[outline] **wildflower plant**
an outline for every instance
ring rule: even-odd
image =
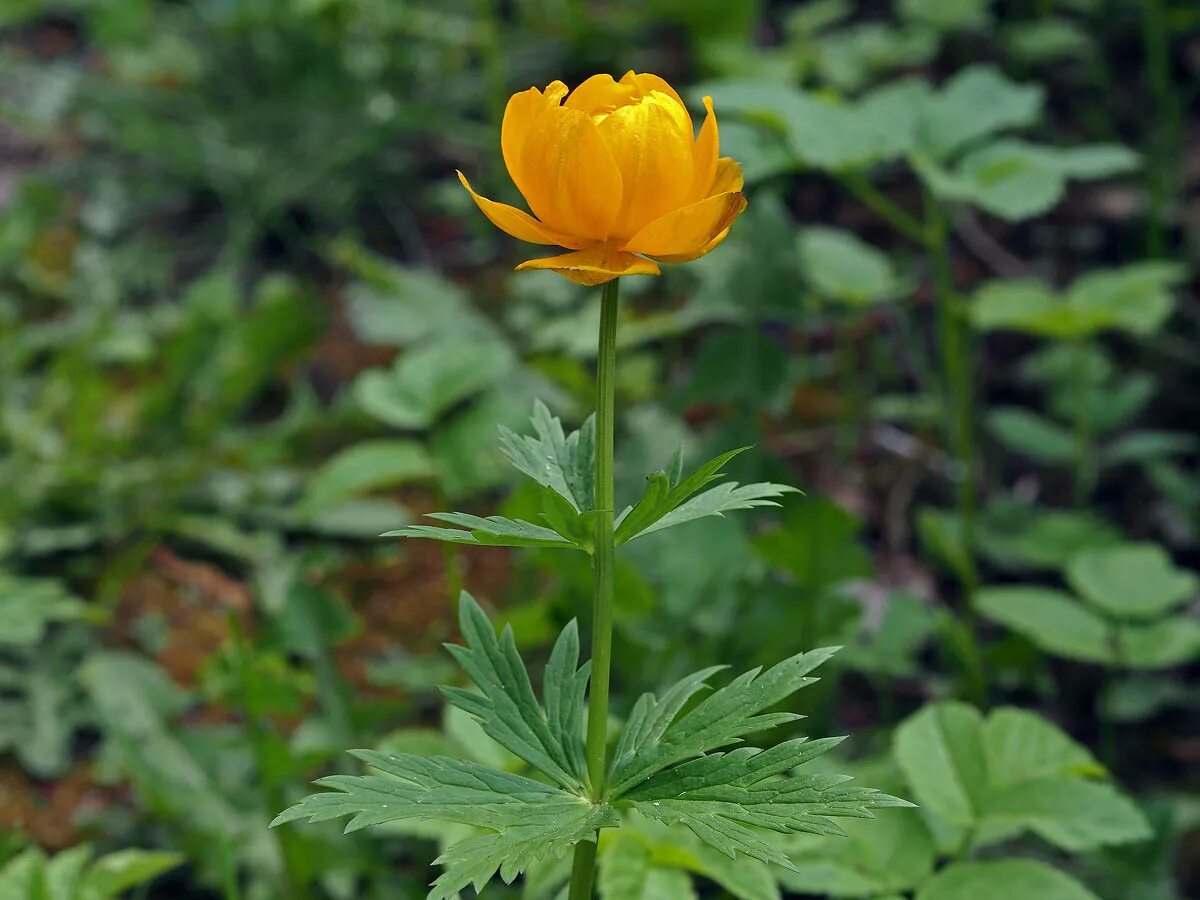
[[[511,774],[468,760],[357,750],[352,754],[381,774],[328,776],[317,783],[331,790],[311,795],[278,816],[274,823],[350,817],[347,831],[408,819],[435,819],[472,826],[480,832],[449,847],[437,861],[445,869],[433,884],[429,900],[449,900],[469,885],[481,890],[497,873],[508,883],[541,858],[573,851],[569,900],[592,897],[599,830],[620,827],[628,810],[668,826],[681,826],[731,859],[740,855],[794,869],[777,835],[840,835],[836,817],[871,818],[873,809],[912,805],[833,774],[795,774],[798,767],[836,746],[843,738],[792,738],[763,749],[743,745],[745,740],[801,718],[775,707],[816,679],[811,675],[837,648],[804,650],[768,668],[749,670],[703,696],[722,666],[709,667],[636,701],[611,748],[609,735],[615,553],[622,544],[697,519],[770,504],[794,488],[772,483],[741,485],[723,479],[722,469],[740,450],[726,452],[685,475],[681,456],[648,478],[644,494],[620,512],[614,494],[615,374],[620,275],[659,274],[658,263],[687,262],[715,249],[745,206],[740,166],[719,154],[718,127],[711,100],[705,99],[706,117],[695,138],[690,114],[676,92],[658,76],[629,72],[619,82],[606,75],[593,76],[571,92],[561,83],[516,94],[508,103],[500,139],[508,171],[536,215],[481,197],[459,176],[484,214],[504,231],[530,242],[566,247],[568,254],[521,263],[519,269],[551,269],[576,282],[602,286],[595,415],[570,434],[542,403],[533,409],[533,436],[501,431],[503,449],[515,467],[541,487],[542,522],[446,512],[388,535],[476,545],[553,548],[589,554],[594,572],[590,660],[581,663],[581,634],[574,620],[559,635],[545,668],[540,699],[508,627],[499,636],[474,598],[463,592],[458,613],[464,645],[447,648],[475,684],[475,690],[444,688],[447,701],[474,717],[492,739],[529,765],[531,775]]]

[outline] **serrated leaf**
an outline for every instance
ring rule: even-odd
[[[635,532],[630,528],[626,530],[627,537],[618,540],[619,544],[691,521],[712,516],[723,516],[725,512],[761,507],[780,506],[776,499],[790,493],[797,493],[798,489],[785,485],[770,483],[760,483],[740,485],[736,482],[725,482],[697,495],[653,520],[651,524]]]
[[[703,700],[682,716],[675,717],[685,702],[698,691],[716,669],[709,669],[683,679],[658,700],[652,695],[643,695],[631,718],[631,725],[636,724],[638,735],[626,743],[623,739],[611,766],[608,781],[610,797],[618,797],[670,766],[739,741],[745,736],[800,718],[793,713],[762,713],[798,690],[816,681],[807,674],[832,656],[838,648],[823,648],[798,654],[764,671],[757,668],[744,673]]]
[[[869,788],[850,787],[847,775],[799,775],[777,778],[840,743],[840,738],[811,741],[802,738],[779,744],[769,750],[745,747],[722,753],[712,753],[660,773],[627,793],[620,801],[631,803],[642,815],[669,825],[683,824],[707,844],[734,859],[741,853],[766,863],[794,868],[786,854],[754,832],[759,828],[781,833],[842,834],[832,817],[871,818],[870,809],[912,805]]]
[[[541,547],[585,549],[552,529],[521,520],[515,520],[500,516],[481,517],[465,513],[430,513],[428,517],[460,526],[460,528],[445,528],[427,525],[413,525],[383,533],[383,537],[423,538],[446,542],[486,546]]]
[[[1100,900],[1096,896],[1073,878],[1043,863],[1031,860],[1010,859],[984,862],[956,862],[939,873],[917,893],[917,900],[1011,900],[1015,897],[1042,900]]]
[[[586,688],[589,665],[577,670],[578,638],[575,623],[568,626],[558,640],[546,673],[546,710],[537,701],[527,671],[519,655],[511,629],[506,627],[498,640],[489,620],[470,595],[463,591],[460,600],[460,629],[468,647],[448,645],[450,651],[482,693],[475,693],[456,688],[442,689],[449,701],[478,719],[487,735],[569,791],[582,792],[587,780],[582,748],[583,698]]]
[[[1091,662],[1110,663],[1115,661],[1113,639],[1108,625],[1103,619],[1065,592],[1033,586],[982,588],[973,599],[975,607],[988,618],[1012,629],[1045,651],[1068,658]]]
[[[429,895],[432,900],[450,900],[469,884],[479,890],[498,872],[509,883],[532,862],[550,853],[558,853],[582,839],[594,836],[596,829],[620,824],[614,810],[548,784],[464,760],[406,754],[387,755],[371,751],[353,751],[357,757],[386,775],[330,776],[316,783],[333,790],[311,795],[276,817],[272,826],[305,818],[314,823],[350,815],[347,832],[395,821],[432,818],[484,829],[494,833],[472,837],[449,848],[436,862],[447,867]]]
[[[742,447],[722,454],[707,462],[681,480],[677,473],[681,471],[682,455],[678,450],[672,458],[670,472],[663,470],[649,476],[646,491],[636,505],[623,511],[616,521],[615,539],[618,545],[630,540],[710,484],[723,478],[724,474],[721,470],[730,460],[750,448]]]
[[[111,900],[136,887],[146,884],[161,875],[179,866],[186,858],[181,854],[177,853],[136,849],[126,849],[109,854],[96,861],[83,877],[77,900]]]
[[[535,402],[531,420],[537,436],[518,435],[507,428],[501,428],[501,449],[516,468],[538,483],[556,492],[580,513],[594,509],[594,480],[595,456],[594,417],[589,417],[579,429],[566,435],[560,420],[552,415],[541,400]]]
[[[1165,614],[1194,596],[1200,588],[1200,581],[1195,574],[1176,567],[1167,552],[1157,544],[1141,543],[1083,550],[1071,558],[1066,571],[1068,581],[1086,600],[1117,617],[1137,619],[1151,618]]]

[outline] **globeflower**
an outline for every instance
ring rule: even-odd
[[[741,167],[733,159],[720,157],[718,126],[710,96],[703,99],[707,115],[696,135],[690,114],[676,91],[659,76],[627,72],[618,82],[606,74],[591,76],[572,92],[560,81],[553,81],[544,92],[534,88],[511,96],[502,123],[501,148],[508,172],[534,214],[478,195],[460,171],[459,178],[487,219],[506,233],[530,243],[561,246],[572,252],[522,262],[516,269],[549,269],[583,285],[601,284],[623,275],[660,275],[658,263],[683,263],[708,253],[724,239],[732,223],[745,207]]]

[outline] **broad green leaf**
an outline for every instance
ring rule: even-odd
[[[385,775],[381,776],[329,776],[316,782],[333,790],[314,794],[277,816],[272,826],[305,818],[314,822],[350,816],[347,832],[404,819],[433,818],[489,830],[487,834],[471,837],[450,847],[437,861],[446,868],[429,895],[430,900],[453,900],[459,891],[472,884],[479,892],[498,871],[507,883],[536,860],[550,854],[558,855],[580,840],[593,837],[598,828],[617,826],[620,820],[609,806],[593,804],[583,797],[537,781],[470,762],[442,757],[389,756],[371,751],[354,751],[354,755]]]
[[[428,429],[444,413],[460,402],[480,392],[504,376],[514,365],[514,354],[506,344],[498,340],[473,340],[455,337],[426,343],[401,355],[391,369],[372,369],[363,373],[355,383],[354,390],[359,405],[369,414],[394,427],[407,430]]]
[[[102,857],[94,863],[84,876],[77,900],[111,900],[134,888],[146,884],[183,863],[185,858],[182,854],[176,853],[135,849],[126,849]]]
[[[0,900],[38,900],[41,889],[46,857],[40,848],[35,847],[24,851],[6,863],[0,870]]]
[[[792,834],[842,835],[841,829],[831,820],[837,817],[872,818],[871,809],[912,806],[907,802],[871,789],[849,786],[849,777],[836,775],[793,775],[777,778],[840,743],[840,739],[809,740],[801,738],[776,745],[768,751],[744,746],[724,753],[712,753],[660,772],[621,797],[619,804],[631,803],[641,815],[668,825],[683,824],[703,841],[734,860],[740,854],[790,869],[795,868],[787,856],[756,829]]]
[[[1016,898],[1043,900],[1100,900],[1095,895],[1073,878],[1043,863],[1032,860],[1011,859],[985,862],[957,862],[938,873],[930,882],[917,893],[916,900],[1012,900]]]
[[[568,538],[549,528],[520,520],[514,520],[499,516],[480,517],[464,513],[434,513],[427,516],[459,527],[453,528],[425,525],[412,525],[384,533],[382,537],[425,538],[446,542],[487,546],[540,547],[584,549]]]
[[[1151,618],[1165,614],[1195,596],[1200,587],[1200,581],[1195,574],[1176,567],[1167,552],[1157,544],[1141,543],[1083,550],[1071,558],[1065,574],[1072,587],[1086,599],[1114,616],[1135,619]]]
[[[864,242],[851,232],[824,227],[802,229],[796,241],[803,275],[813,289],[824,297],[853,306],[863,306],[894,298],[902,292],[903,285],[893,267],[890,257],[875,247]]]
[[[855,897],[864,896],[876,897],[887,893],[913,890],[928,879],[935,867],[935,847],[933,839],[919,816],[907,814],[889,814],[874,820],[840,822],[847,834],[846,838],[799,835],[789,845],[788,854],[795,865],[795,871],[780,871],[780,880],[789,890],[805,894]]]
[[[420,443],[407,440],[371,440],[350,447],[334,456],[315,473],[310,482],[303,503],[303,508],[314,512],[380,489],[394,488],[409,482],[428,479],[436,474],[434,463]]]
[[[482,693],[453,688],[442,689],[450,702],[478,719],[487,735],[569,791],[581,791],[587,780],[583,751],[583,702],[591,663],[578,667],[579,644],[577,627],[573,621],[564,630],[557,641],[544,677],[545,710],[537,701],[526,669],[517,650],[511,627],[506,627],[498,640],[489,620],[470,595],[463,591],[460,601],[460,628],[467,647],[448,645],[448,649]]]
[[[1050,64],[1062,60],[1076,61],[1093,55],[1096,49],[1093,39],[1083,27],[1066,18],[1040,17],[1036,19],[1011,24],[1005,29],[1003,37],[1005,48],[1014,59],[1026,65]]]
[[[990,781],[994,787],[1001,787],[1032,779],[1058,778],[1063,777],[1090,778],[1105,777],[1105,770],[1086,748],[1040,716],[1026,710],[1006,707],[991,712],[984,724],[983,735]]]
[[[922,146],[936,160],[942,160],[980,139],[1000,131],[1034,124],[1040,118],[1043,101],[1043,91],[1038,85],[1016,85],[992,66],[975,65],[963,70],[950,79],[927,105],[921,128]]]
[[[61,852],[46,862],[43,873],[44,893],[46,900],[80,900],[84,875],[93,855],[91,846],[83,844]]]
[[[991,20],[988,0],[896,0],[896,9],[902,19],[930,26],[942,31],[977,30],[987,27]]]
[[[983,740],[983,718],[974,707],[959,702],[943,702],[929,705],[904,721],[894,733],[894,754],[919,804],[954,825],[971,826],[979,821],[988,789],[988,772]]]
[[[1186,270],[1176,263],[1150,261],[1127,266],[1120,269],[1090,272],[1073,282],[1067,293],[1067,302],[1072,308],[1098,317],[1105,316],[1112,322],[1112,326],[1142,337],[1156,333],[1165,323],[1174,308],[1174,300],[1170,290],[1186,278]]]
[[[811,42],[817,56],[816,65],[823,82],[848,93],[856,93],[875,79],[876,74],[903,68],[923,66],[936,56],[938,48],[937,33],[923,26],[895,27],[883,22],[866,21],[820,35]],[[859,110],[865,114],[860,101]]]
[[[536,436],[518,435],[506,428],[501,428],[502,449],[515,467],[541,485],[554,491],[570,504],[578,514],[594,509],[594,489],[595,447],[594,418],[589,417],[579,430],[566,434],[561,423],[541,401],[535,401],[532,418]]]
[[[1111,466],[1133,463],[1150,464],[1165,458],[1183,456],[1196,450],[1200,442],[1195,435],[1169,431],[1140,430],[1122,435],[1101,450],[1101,459],[1104,465]],[[1132,382],[1138,385],[1145,382]]]
[[[1117,640],[1121,662],[1134,668],[1153,669],[1171,667],[1200,661],[1200,620],[1190,616],[1179,615],[1165,618],[1151,623],[1122,625],[1117,630]]]
[[[1001,566],[1059,569],[1076,553],[1084,548],[1105,546],[1121,542],[1120,535],[1109,523],[1089,512],[1044,509],[1019,503],[995,502],[985,511],[978,538],[981,549],[988,558]]]
[[[984,331],[1006,329],[1033,331],[1037,325],[1055,314],[1059,304],[1056,294],[1043,282],[1033,279],[1005,279],[987,282],[975,292],[970,302],[969,313],[972,324],[977,328]]]
[[[24,578],[0,571],[0,646],[7,645],[30,647],[40,642],[48,626],[54,622],[84,619],[87,609],[83,601],[75,597],[58,581],[46,578]]]
[[[1024,407],[998,407],[988,414],[988,426],[990,431],[1009,449],[1043,463],[1052,464],[1064,464],[1074,459],[1076,452],[1076,442],[1072,431]]]
[[[1028,586],[983,588],[975,595],[974,604],[986,617],[1016,631],[1037,646],[1050,653],[1088,662],[1111,663],[1115,661],[1113,639],[1108,625],[1104,620],[1066,593],[1052,589]]]
[[[654,864],[650,849],[640,837],[617,832],[605,845],[599,858],[598,890],[601,900],[695,900],[696,894],[687,873],[680,869],[665,868]]]
[[[1018,825],[1031,830],[1046,840],[1070,852],[1078,852],[1102,846],[1144,841],[1151,837],[1152,833],[1144,817],[1130,801],[1110,785],[1073,778],[1034,778],[996,789],[989,793],[982,814],[989,824]]]
[[[796,720],[798,716],[791,713],[763,713],[767,709],[816,680],[808,674],[832,656],[838,648],[825,648],[798,654],[766,670],[754,669],[744,673],[697,704],[681,717],[677,715],[688,699],[704,687],[705,683],[718,669],[707,669],[684,678],[658,698],[647,693],[638,699],[625,730],[633,735],[627,740],[623,735],[611,764],[608,782],[610,796],[617,797],[669,767],[738,741],[745,736]],[[812,749],[823,751],[828,745],[814,741]]]

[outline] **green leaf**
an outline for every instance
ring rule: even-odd
[[[1106,772],[1087,749],[1040,716],[1025,710],[1007,707],[992,711],[984,725],[983,736],[990,781],[993,786],[1005,786],[1027,780],[1057,777],[1096,778],[1105,776]]]
[[[87,608],[83,601],[73,596],[59,581],[46,578],[24,578],[0,571],[0,646],[7,645],[30,647],[37,645],[42,639],[48,626],[54,622],[78,620],[86,617]]]
[[[1171,290],[1186,278],[1186,269],[1177,263],[1150,261],[1127,266],[1120,269],[1091,272],[1074,281],[1067,293],[1067,302],[1073,308],[1098,317],[1107,317],[1114,327],[1138,336],[1147,336],[1158,332],[1168,319],[1175,305]]]
[[[367,413],[394,427],[407,430],[428,429],[445,412],[504,377],[514,364],[514,354],[506,344],[498,340],[476,340],[454,337],[426,343],[401,355],[391,369],[370,369],[359,376],[353,387],[357,401]]]
[[[1194,574],[1175,566],[1170,557],[1158,544],[1141,543],[1083,550],[1071,558],[1065,573],[1071,586],[1087,600],[1114,616],[1133,619],[1153,618],[1167,613],[1194,596],[1200,588],[1200,579]]]
[[[931,26],[942,31],[979,30],[989,25],[991,19],[987,0],[897,0],[896,8],[901,18],[913,22]]]
[[[974,707],[959,702],[944,702],[929,705],[904,721],[895,731],[894,754],[920,805],[954,825],[969,826],[978,821],[988,788],[988,773],[983,741],[983,718]]]
[[[1152,833],[1144,817],[1132,803],[1111,786],[1075,778],[1044,778],[1027,780],[995,790],[988,795],[984,808],[984,818],[991,824],[1028,828],[1046,840],[1067,851],[1078,852],[1102,846],[1149,840]]]
[[[1035,124],[1041,115],[1044,91],[1037,85],[1022,86],[1010,81],[997,69],[991,66],[977,65],[964,69],[951,78],[927,105],[921,126],[922,146],[936,160],[946,159],[968,145],[999,131]]]
[[[851,232],[823,227],[802,229],[796,241],[803,275],[813,289],[823,296],[853,306],[864,306],[896,297],[902,292],[903,286],[888,255],[871,245],[864,242]]]
[[[1092,513],[1038,508],[1020,503],[996,502],[986,510],[981,525],[979,539],[980,547],[989,558],[1000,565],[1052,569],[1059,569],[1079,550],[1090,547],[1111,545],[1120,541],[1120,535],[1111,525]]]
[[[988,428],[1007,448],[1043,463],[1052,464],[1063,464],[1075,459],[1076,443],[1073,433],[1068,429],[1040,415],[1022,407],[1000,407],[992,410],[988,415]]]
[[[182,854],[176,853],[135,849],[127,849],[107,855],[99,859],[84,876],[77,900],[111,900],[134,888],[146,884],[183,863],[185,858]],[[48,900],[57,900],[52,896]]]
[[[1115,659],[1110,630],[1105,621],[1066,593],[1052,589],[1028,586],[984,588],[976,594],[974,600],[975,607],[988,618],[1014,630],[1045,651],[1058,655],[1087,662],[1112,663]]]
[[[1136,668],[1150,669],[1166,668],[1200,661],[1200,621],[1192,617],[1180,615],[1165,618],[1152,623],[1121,625],[1117,631],[1117,641],[1121,662]]]
[[[313,822],[351,816],[347,831],[408,819],[432,818],[487,829],[490,833],[469,838],[450,847],[436,862],[446,868],[429,895],[430,900],[454,900],[458,891],[472,884],[479,892],[498,871],[507,883],[537,859],[561,853],[580,840],[592,838],[598,828],[617,826],[620,821],[610,806],[593,804],[585,798],[528,778],[488,768],[477,763],[443,757],[424,757],[405,754],[389,756],[371,751],[353,751],[356,756],[385,776],[329,776],[316,783],[334,790],[310,795],[275,818],[272,826],[305,818]]]
[[[656,520],[653,524],[639,531],[625,540],[631,540],[691,521],[713,516],[723,516],[725,512],[754,508],[780,506],[776,499],[790,493],[797,493],[798,489],[791,486],[771,483],[760,483],[741,485],[735,482],[725,482],[692,498]]]
[[[517,650],[511,627],[506,627],[498,640],[488,618],[470,595],[463,591],[460,601],[460,629],[468,647],[448,645],[449,650],[482,693],[475,693],[456,688],[442,689],[450,702],[478,719],[487,735],[569,791],[582,792],[587,779],[583,750],[583,701],[591,663],[577,669],[579,645],[576,623],[568,624],[557,641],[544,677],[545,710],[537,701],[527,671]]]
[[[871,809],[908,806],[912,804],[868,788],[850,787],[847,776],[825,775],[775,777],[796,768],[841,742],[838,738],[812,741],[802,738],[779,744],[767,751],[744,746],[724,753],[712,753],[659,773],[621,797],[621,803],[630,803],[644,816],[668,825],[683,824],[706,843],[733,859],[740,854],[790,869],[794,866],[785,854],[754,830],[765,829],[779,833],[842,834],[833,817],[872,818]]]
[[[795,838],[787,851],[795,866],[795,871],[779,871],[780,881],[791,891],[807,894],[853,897],[876,897],[893,892],[912,891],[930,877],[935,865],[935,845],[932,837],[919,816],[911,814],[889,814],[876,820],[840,822],[847,834],[846,838],[801,835]]]
[[[501,428],[502,450],[515,467],[538,483],[554,491],[569,503],[577,513],[587,512],[594,508],[594,485],[595,451],[594,418],[590,416],[579,430],[565,434],[560,420],[552,415],[547,407],[540,401],[535,401],[532,418],[536,436],[520,436],[506,428]]]
[[[650,848],[639,837],[618,832],[605,846],[599,858],[598,890],[601,900],[696,900],[696,894],[687,873],[679,869],[666,868],[653,864]]]
[[[809,673],[832,656],[838,648],[823,648],[794,655],[765,671],[760,668],[750,670],[704,699],[685,714],[677,717],[684,704],[705,686],[707,679],[719,669],[710,668],[684,678],[658,698],[648,693],[639,698],[624,729],[630,736],[623,734],[611,764],[608,782],[610,796],[617,797],[668,767],[738,741],[745,736],[796,720],[798,716],[791,713],[762,713],[768,708],[816,681]]]
[[[422,446],[415,441],[403,440],[373,440],[360,443],[340,452],[323,465],[314,475],[308,486],[302,506],[307,511],[314,512],[380,489],[393,488],[413,481],[430,479],[436,471],[434,463]]]
[[[488,546],[541,547],[585,549],[552,529],[521,520],[514,520],[499,516],[481,517],[465,513],[432,513],[428,517],[459,526],[459,528],[445,528],[427,525],[412,525],[384,533],[382,537],[424,538],[446,542]]]
[[[957,862],[938,873],[917,895],[917,900],[1011,900],[1016,897],[1044,900],[1100,900],[1094,894],[1068,875],[1037,861],[1012,859],[986,862]]]

